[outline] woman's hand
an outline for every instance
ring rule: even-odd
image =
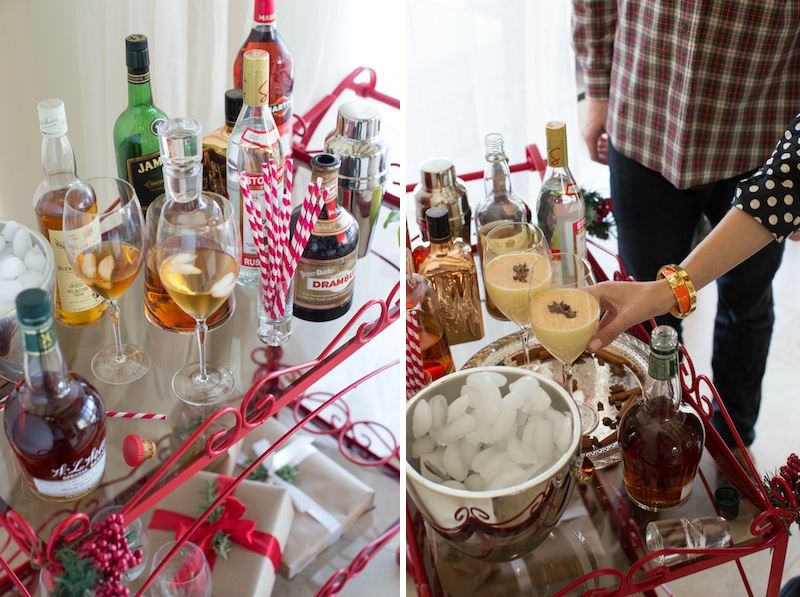
[[[606,282],[587,287],[586,290],[592,294],[599,300],[600,306],[605,312],[602,317],[598,331],[588,346],[589,352],[596,352],[611,342],[622,333],[634,325],[667,312],[676,302],[668,282],[662,280],[653,282]]]

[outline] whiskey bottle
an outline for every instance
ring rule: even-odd
[[[42,136],[42,163],[45,177],[34,192],[34,204],[40,232],[50,241],[56,263],[55,316],[58,321],[66,325],[75,326],[94,323],[102,317],[108,304],[102,297],[92,291],[73,271],[66,253],[63,235],[63,213],[65,196],[70,184],[76,179],[76,162],[67,133],[67,123],[63,101],[59,99],[45,99],[38,104],[39,123]],[[8,297],[9,302],[14,298]]]
[[[257,285],[260,269],[260,263],[253,235],[242,207],[240,186],[243,180],[248,184],[252,201],[260,206],[264,214],[265,182],[261,165],[273,158],[278,170],[279,188],[282,188],[284,155],[281,148],[278,130],[267,105],[269,80],[269,55],[264,50],[249,50],[244,55],[243,96],[244,104],[235,124],[227,150],[227,167],[226,172],[228,192],[227,196],[232,203],[239,219],[242,248],[242,259],[238,281],[240,285],[253,287]]]
[[[487,134],[484,140],[486,150],[485,159],[484,182],[486,197],[479,205],[475,213],[475,220],[478,237],[479,260],[483,265],[483,253],[486,236],[495,227],[502,224],[514,222],[530,222],[530,212],[523,200],[514,194],[511,187],[511,179],[507,156],[504,151],[503,138],[499,133]],[[493,303],[487,293],[486,300],[486,307],[490,315],[497,319],[508,320]]]
[[[359,240],[359,227],[352,215],[337,202],[337,194],[340,159],[336,155],[323,153],[313,156],[311,163],[311,180],[322,179],[322,188],[328,190],[328,199],[321,212],[299,262],[295,276],[294,315],[308,321],[329,321],[344,315],[350,309],[353,297]],[[299,207],[292,212],[291,229],[293,230],[300,211]]]
[[[203,138],[203,190],[227,197],[226,168],[226,162],[227,148],[237,119],[243,104],[243,94],[241,89],[231,89],[225,92],[225,122],[224,126],[212,131]]]
[[[48,294],[42,289],[27,289],[16,296],[16,305],[24,351],[25,381],[12,392],[6,404],[4,415],[4,427],[8,441],[19,461],[24,478],[34,493],[47,500],[64,501],[74,500],[90,492],[100,483],[105,469],[106,451],[105,408],[99,393],[88,381],[76,374],[67,371],[53,326]]]
[[[648,375],[646,380],[643,395],[622,417],[619,424],[618,439],[622,455],[626,490],[632,501],[646,510],[655,511],[679,505],[689,498],[703,451],[705,436],[703,424],[695,410],[681,400],[681,387],[678,375],[678,334],[670,326],[659,326],[654,329],[651,339]]]
[[[558,121],[550,121],[546,126],[548,168],[536,204],[537,224],[543,232],[552,252],[562,252],[575,253],[582,258],[586,258],[586,235],[585,204],[580,189],[568,166],[566,127],[565,123]]]
[[[118,173],[119,178],[126,180],[134,187],[143,211],[163,193],[163,182],[156,127],[167,118],[165,113],[153,104],[149,66],[148,40],[145,35],[135,34],[126,37],[126,61],[128,73],[128,106],[116,120],[113,133]]]
[[[193,120],[182,118],[167,120],[158,130],[160,143],[165,192],[150,207],[146,216],[146,228],[148,252],[145,267],[145,283],[144,312],[147,319],[156,326],[169,331],[181,333],[195,333],[196,320],[173,301],[162,284],[156,263],[158,247],[157,234],[159,219],[166,203],[175,202],[185,206],[186,218],[191,217],[192,210],[196,207],[195,200],[202,191],[201,185],[203,168],[201,161],[200,148],[201,126]],[[235,297],[233,292],[225,302],[206,320],[209,330],[215,329],[227,321],[235,310]]]
[[[447,340],[450,346],[461,343],[477,340],[483,337],[484,330],[476,267],[470,246],[459,238],[452,239],[451,234],[448,208],[440,207],[427,209],[426,216],[430,245],[429,253],[419,266],[419,273],[431,283],[436,293],[439,310],[445,329]]]
[[[420,330],[420,346],[422,353],[423,366],[424,372],[430,376],[430,382],[454,371],[454,364],[445,333],[444,327],[440,319],[437,298],[432,286],[426,278],[414,272],[412,252],[407,248],[406,309],[417,313]]]
[[[275,0],[255,0],[252,29],[240,49],[234,62],[233,77],[235,88],[242,88],[244,78],[244,55],[246,51],[254,49],[265,50],[269,55],[269,94],[268,103],[271,114],[278,128],[283,156],[292,154],[292,98],[294,79],[294,63],[293,58],[278,30],[275,11]]]

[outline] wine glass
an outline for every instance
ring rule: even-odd
[[[75,181],[66,194],[63,215],[63,238],[66,251],[72,269],[91,290],[109,301],[115,344],[98,352],[91,361],[91,369],[97,379],[110,384],[125,384],[133,382],[144,376],[150,368],[150,357],[141,347],[122,341],[119,318],[119,300],[131,285],[141,269],[146,251],[143,214],[133,187],[125,181],[107,176]]]
[[[186,201],[175,201],[165,206],[160,217],[157,234],[156,264],[162,284],[173,301],[196,321],[196,332],[199,349],[199,362],[191,363],[178,370],[173,377],[172,386],[179,398],[187,403],[200,406],[214,404],[225,400],[233,391],[235,383],[233,373],[223,365],[206,363],[205,340],[208,331],[207,318],[223,305],[233,291],[240,268],[241,250],[237,221],[232,205],[226,198],[210,193],[198,193]]]
[[[595,282],[590,266],[586,260],[572,253],[561,252],[551,255],[549,278],[535,272],[531,284],[529,316],[532,328],[542,346],[555,358],[562,363],[564,388],[572,395],[571,372],[573,364],[585,350],[598,327],[600,308],[597,299],[584,289]],[[581,401],[578,405],[584,435],[594,429],[598,422],[598,412],[590,405]]]
[[[211,574],[209,566],[203,551],[194,543],[187,541],[166,564],[154,581],[153,586],[153,592],[160,597],[210,597],[212,586]],[[176,545],[178,541],[169,541],[161,546],[155,553],[152,570],[155,571],[167,555]]]
[[[484,282],[488,296],[497,308],[507,317],[522,328],[520,333],[526,365],[530,365],[529,344],[530,322],[528,305],[530,281],[535,278],[545,285],[550,273],[549,253],[542,231],[534,225],[522,222],[510,222],[497,225],[489,231],[485,238],[483,253]]]

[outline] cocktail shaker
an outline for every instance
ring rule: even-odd
[[[338,180],[338,202],[353,215],[359,226],[359,239],[358,258],[366,255],[369,245],[371,234],[379,213],[384,192],[388,168],[388,146],[380,136],[380,115],[377,109],[371,105],[359,102],[349,102],[339,106],[336,127],[325,139],[325,152],[338,156],[341,161]]]
[[[423,162],[420,167],[420,183],[415,187],[414,194],[416,210],[416,220],[420,228],[423,240],[429,241],[425,213],[431,207],[443,207],[448,209],[451,234],[453,238],[461,237],[464,242],[471,243],[471,229],[472,213],[468,200],[466,188],[457,177],[453,162],[446,158],[435,158]]]

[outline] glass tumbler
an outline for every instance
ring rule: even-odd
[[[259,322],[257,332],[259,340],[266,345],[276,347],[286,344],[291,337],[291,323],[293,315],[294,287],[295,283],[293,276],[286,291],[285,306],[282,313],[278,310],[268,309],[265,304],[264,293],[258,291],[257,308]]]
[[[732,538],[730,526],[723,517],[702,517],[691,520],[684,518],[654,521],[649,523],[646,529],[646,543],[649,552],[673,548],[689,548],[693,549],[708,548],[720,548],[730,546]],[[677,563],[686,562],[699,556],[695,554],[676,553],[659,556],[653,560],[653,564],[670,566]]]

